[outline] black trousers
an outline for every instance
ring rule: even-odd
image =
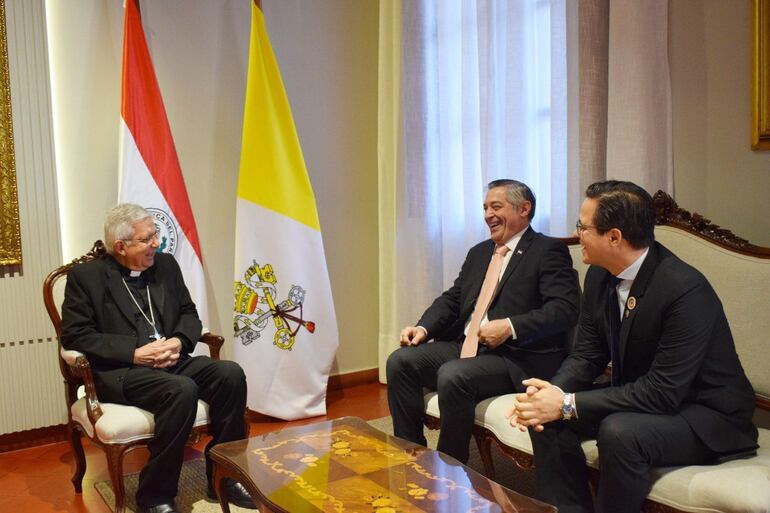
[[[652,484],[649,477],[649,468],[656,466],[709,464],[714,462],[715,455],[697,436],[686,421],[679,415],[664,415],[628,412],[619,412],[608,415],[594,425],[579,421],[557,421],[547,425],[542,434],[530,430],[533,446],[539,499],[557,506],[560,513],[639,513]],[[600,478],[596,498],[595,511],[592,505],[585,466],[585,457],[580,446],[581,437],[597,439],[599,453]]]
[[[416,346],[401,347],[389,356],[386,366],[388,389],[388,402],[393,421],[395,435],[418,444],[427,445],[423,429],[424,413],[423,387],[438,391],[441,422],[438,449],[464,463],[469,459],[469,446],[474,420],[474,411],[477,403],[486,398],[511,392],[522,388],[521,381],[526,378],[523,370],[516,386],[512,381],[509,361],[493,352],[484,353],[472,358],[459,359],[461,344],[454,342],[437,341]]]
[[[209,449],[217,443],[241,439],[246,437],[244,416],[246,397],[246,382],[244,372],[238,364],[230,361],[217,361],[204,356],[197,356],[179,363],[173,368],[165,370],[142,367],[132,367],[126,374],[124,380],[124,393],[130,404],[147,410],[154,414],[155,434],[149,445],[150,458],[140,475],[136,498],[137,505],[142,508],[170,502],[176,496],[186,443],[195,419],[198,398],[209,404],[210,429],[213,437],[206,449],[207,478],[211,479],[211,464],[208,457]]]

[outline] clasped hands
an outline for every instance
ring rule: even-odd
[[[140,347],[135,350],[133,363],[137,365],[158,368],[162,369],[174,366],[179,359],[182,346],[181,340],[178,337],[168,338],[163,337]]]
[[[516,405],[505,413],[512,427],[516,427],[521,431],[525,431],[531,427],[539,432],[543,431],[545,424],[562,418],[561,409],[565,394],[558,388],[547,381],[534,378],[530,378],[522,382],[526,387],[526,392],[516,394]]]
[[[507,319],[498,319],[489,321],[480,327],[478,333],[480,345],[484,345],[492,349],[498,346],[507,340],[512,335],[510,323]],[[407,326],[401,330],[399,341],[402,346],[415,346],[427,340],[427,334],[424,329],[412,326]]]

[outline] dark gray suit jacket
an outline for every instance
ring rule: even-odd
[[[707,446],[717,453],[727,454],[757,447],[757,430],[751,422],[755,400],[752,388],[742,368],[721,302],[704,276],[656,242],[650,249],[628,295],[637,301],[634,309],[627,309],[621,326],[620,355],[624,385],[590,390],[592,382],[603,372],[610,359],[606,310],[608,271],[591,266],[586,275],[581,314],[574,351],[565,361],[551,382],[567,392],[575,392],[578,415],[581,420],[597,424],[610,413],[626,411],[682,416]]]
[[[83,352],[88,358],[92,368],[98,396],[105,402],[126,403],[122,383],[125,373],[133,364],[134,351],[141,342],[147,341],[151,330],[131,299],[122,279],[118,264],[110,255],[76,266],[69,271],[62,310],[62,347]],[[201,335],[202,326],[177,263],[172,255],[157,253],[153,266],[142,273],[149,287],[154,309],[159,312],[162,320],[162,331],[166,337],[179,336],[183,344],[179,362],[186,360]]]
[[[508,340],[493,351],[502,355],[514,366],[522,367],[529,376],[552,376],[564,357],[568,340],[568,334],[577,321],[580,297],[579,284],[568,249],[562,241],[542,235],[529,228],[523,235],[509,262],[487,314],[490,320],[510,318],[518,338]],[[429,339],[462,342],[464,327],[471,315],[496,244],[489,239],[470,249],[459,274],[452,287],[439,296],[425,312],[417,324],[427,329]],[[520,371],[512,369],[514,384],[520,379]],[[480,352],[487,350],[481,345]]]

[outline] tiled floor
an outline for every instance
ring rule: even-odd
[[[76,494],[70,480],[74,467],[69,443],[63,442],[12,452],[0,453],[0,513],[27,513],[76,512],[107,513],[111,512],[94,487],[94,483],[109,479],[103,452],[97,448],[86,445],[87,469],[83,482],[83,494]],[[327,416],[291,422],[255,422],[251,424],[250,435],[255,435],[275,430],[287,425],[297,425],[350,415],[368,420],[388,415],[386,386],[377,384],[368,384],[332,392],[327,396]],[[137,450],[128,454],[124,463],[125,473],[140,471],[146,457],[146,450]],[[206,439],[188,450],[187,459],[200,458]]]

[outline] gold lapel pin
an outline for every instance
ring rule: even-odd
[[[637,302],[636,298],[632,296],[630,296],[627,301],[627,306],[628,310],[632,310],[636,308]]]

